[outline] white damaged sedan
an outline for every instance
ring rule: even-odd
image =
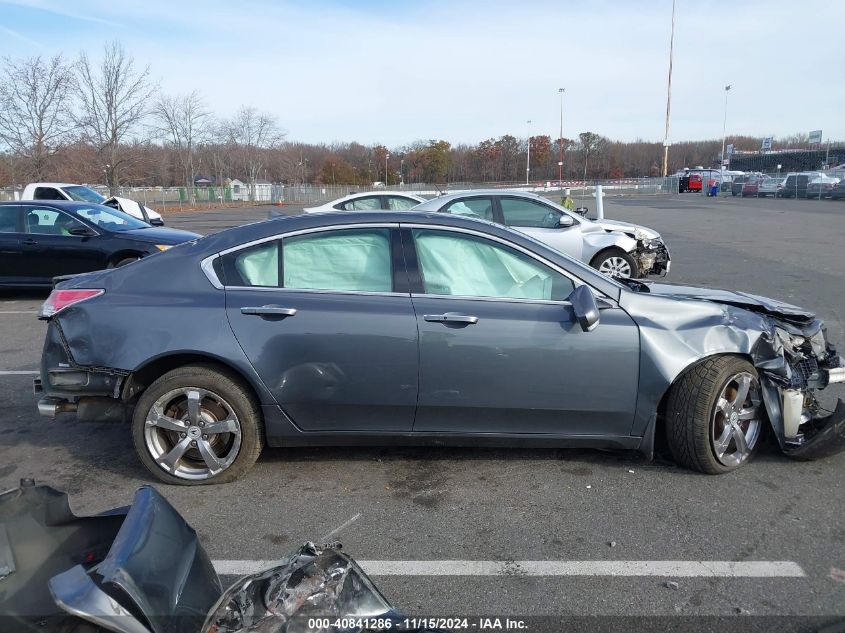
[[[572,212],[537,194],[519,191],[501,190],[476,190],[444,195],[414,207],[414,211],[431,211],[484,219],[514,228],[570,256],[589,264],[604,274],[618,278],[639,278],[651,275],[664,275],[669,272],[671,261],[669,251],[659,233],[645,227],[616,220],[591,220]]]

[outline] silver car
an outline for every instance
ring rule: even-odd
[[[649,275],[665,275],[670,270],[670,254],[661,236],[653,230],[633,224],[612,220],[591,220],[570,211],[536,194],[518,191],[498,190],[481,190],[443,195],[418,205],[412,210],[421,212],[430,211],[483,219],[506,225],[526,234],[568,255],[589,264],[604,274],[619,278],[637,278]]]

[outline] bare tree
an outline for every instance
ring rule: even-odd
[[[167,135],[176,153],[184,174],[184,180],[190,203],[194,202],[195,173],[194,168],[194,160],[196,145],[202,141],[207,130],[210,115],[200,95],[195,91],[183,96],[162,96],[153,106],[153,114],[161,132]]]
[[[265,167],[268,149],[276,145],[282,140],[284,135],[280,130],[274,116],[268,113],[261,113],[255,107],[242,106],[235,116],[227,124],[230,139],[235,149],[241,168],[245,170],[245,175],[249,182],[251,199],[255,199],[255,185],[261,170]]]
[[[25,159],[34,180],[43,180],[47,175],[50,159],[69,138],[74,126],[70,108],[74,78],[71,68],[59,54],[46,60],[39,56],[16,60],[4,58],[4,76],[0,83],[0,137],[13,153]]]
[[[114,194],[119,184],[120,170],[127,157],[122,150],[122,144],[148,115],[150,107],[149,101],[155,88],[150,82],[148,66],[141,70],[135,67],[134,60],[117,41],[106,45],[102,61],[96,66],[90,61],[86,53],[82,52],[77,63],[77,90],[79,101],[78,123],[87,141],[95,147],[105,172],[110,191]]]
[[[584,182],[587,178],[588,161],[590,152],[598,149],[601,139],[600,135],[590,132],[583,132],[579,134],[579,138],[581,147],[584,152]]]

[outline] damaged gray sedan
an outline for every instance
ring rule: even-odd
[[[651,456],[657,434],[664,434],[678,463],[706,473],[726,473],[750,461],[770,426],[785,454],[805,458],[823,457],[845,448],[845,403],[826,413],[818,404],[815,392],[845,379],[842,362],[814,314],[787,304],[747,294],[629,280],[624,285],[526,235],[493,223],[439,213],[379,212],[302,215],[234,228],[121,268],[76,276],[57,285],[40,313],[49,322],[36,391],[40,393],[39,411],[48,417],[74,412],[79,419],[129,424],[139,458],[154,476],[168,483],[197,484],[230,481],[243,474],[268,446],[407,444],[562,446],[632,449]]]

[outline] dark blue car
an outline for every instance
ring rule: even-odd
[[[73,411],[80,419],[128,421],[140,460],[157,478],[170,483],[193,484],[233,480],[253,464],[264,446],[425,443],[581,446],[636,449],[650,456],[657,432],[665,435],[678,462],[715,475],[749,462],[770,425],[785,453],[813,458],[841,450],[845,439],[845,404],[825,418],[814,405],[816,390],[845,379],[839,358],[814,314],[788,304],[743,293],[631,281],[624,285],[518,232],[489,222],[441,214],[379,212],[325,213],[282,218],[231,229],[125,267],[75,277],[56,286],[40,315],[49,321],[41,366],[39,411],[46,417]]]
[[[178,244],[201,237],[196,234],[180,230],[153,226],[115,209],[95,203],[62,201],[22,201],[18,202],[0,202],[0,287],[50,287],[54,277],[121,266],[151,254],[160,252]]]

